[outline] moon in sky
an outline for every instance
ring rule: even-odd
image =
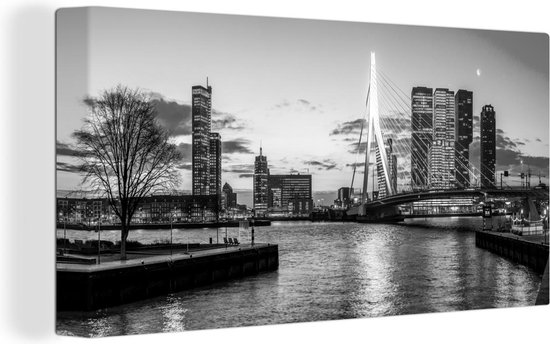
[[[476,73],[478,77],[481,75],[481,69],[477,68]]]

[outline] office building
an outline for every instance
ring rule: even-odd
[[[193,195],[210,195],[210,150],[211,128],[211,104],[212,88],[209,86],[205,87],[201,86],[193,86],[192,89],[192,189]]]
[[[432,143],[428,150],[429,187],[435,189],[451,189],[455,187],[455,99],[454,92],[443,88],[437,88],[433,95],[433,126]]]
[[[268,202],[268,207],[270,211],[277,212],[286,213],[294,215],[309,215],[313,208],[312,187],[312,176],[301,174],[291,174],[289,175],[269,175],[268,182],[269,197]]]
[[[455,159],[455,170],[456,188],[470,188],[469,147],[473,140],[473,92],[461,89],[456,92],[455,99],[455,146],[456,150]]]
[[[210,133],[209,161],[209,195],[217,195],[221,196],[221,137],[219,133]]]
[[[422,87],[413,87],[411,95],[411,107],[412,111],[411,118],[411,181],[413,189],[426,189],[428,186],[428,154],[429,148],[432,142],[433,130],[433,99],[432,88]]]
[[[397,157],[393,150],[393,141],[390,137],[386,142],[384,150],[386,154],[388,165],[388,170],[390,187],[396,192],[397,190]],[[391,195],[388,191],[388,187],[386,183],[384,174],[383,170],[382,161],[380,154],[380,150],[378,146],[376,146],[376,164],[377,168],[378,190],[378,198],[382,198]]]
[[[268,205],[268,183],[269,171],[268,166],[267,157],[262,154],[262,149],[260,146],[260,155],[255,157],[254,171],[253,182],[253,204],[254,212],[256,216],[264,216],[267,211]]]
[[[131,224],[153,224],[174,222],[179,223],[191,223],[214,222],[218,221],[218,198],[214,195],[199,196],[189,195],[151,195],[143,198],[140,202],[138,207],[131,220]],[[79,224],[93,228],[98,225],[99,219],[103,225],[111,225],[118,224],[120,220],[114,212],[107,198],[57,197],[57,218],[58,226],[65,224]]]
[[[496,121],[494,108],[490,105],[484,105],[480,117],[480,154],[481,188],[495,188],[495,174],[496,152]]]

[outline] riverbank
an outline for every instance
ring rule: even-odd
[[[102,263],[93,265],[57,262],[57,311],[69,310],[88,311],[128,303],[170,293],[206,285],[225,280],[253,275],[264,272],[277,270],[279,264],[278,245],[268,244],[248,244],[237,246],[226,246],[204,250],[175,250],[172,255],[166,250],[151,252],[131,251],[128,260],[111,259],[107,256],[102,257]]]
[[[476,246],[485,249],[502,256],[529,267],[542,274],[548,263],[549,252],[549,248],[548,244],[544,244],[543,239],[537,236],[519,236],[509,233],[505,233],[486,231],[476,231],[475,236],[475,240]]]
[[[188,223],[173,222],[175,223],[156,223],[134,224],[130,225],[130,230],[147,229],[168,229],[172,228],[177,229],[187,229],[210,228],[219,228],[230,227],[232,228],[239,227],[241,221],[223,221],[221,222]],[[57,225],[57,229],[89,230],[98,230],[98,225],[88,225],[81,223],[76,224],[72,223],[68,223],[66,224],[58,222]],[[253,220],[248,220],[248,227],[256,226],[254,227],[271,226],[271,220],[265,219],[257,219]],[[119,225],[109,225],[101,224],[101,230],[120,230],[121,226]]]
[[[279,222],[270,227],[256,228],[255,242],[277,243],[279,250],[279,266],[276,272],[261,273],[257,275],[169,294],[95,312],[57,312],[57,332],[82,336],[106,336],[209,329],[231,327],[345,319],[494,308],[532,306],[537,298],[542,276],[533,270],[475,246],[475,232],[463,228],[479,228],[481,219],[452,218],[448,219],[429,219],[428,225],[411,227],[391,224],[364,225],[355,223]],[[174,243],[196,242],[207,243],[210,236],[216,241],[216,229],[174,230]],[[170,238],[170,231],[144,231],[131,233],[132,240],[149,243]],[[76,236],[92,238],[98,233],[74,231],[66,235],[72,240]],[[114,231],[101,236],[115,241],[118,233]],[[228,237],[237,236],[237,230],[228,228]],[[241,234],[239,241],[249,243],[251,238]]]

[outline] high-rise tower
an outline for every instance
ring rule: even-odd
[[[495,188],[495,174],[496,152],[496,121],[494,108],[490,105],[484,105],[480,117],[480,160],[481,164],[480,168],[481,172],[481,188]]]
[[[256,216],[262,216],[266,213],[268,206],[268,185],[269,171],[268,166],[267,157],[262,154],[262,149],[260,146],[260,155],[255,157],[254,173],[253,184],[253,206]]]
[[[222,182],[221,173],[221,137],[219,133],[210,133],[209,161],[209,195],[221,195],[221,180]]]
[[[473,92],[461,89],[456,92],[455,99],[455,146],[456,150],[455,161],[456,188],[467,188],[470,186],[469,163],[469,147],[473,140]]]
[[[452,189],[455,185],[455,101],[454,92],[447,89],[437,88],[433,95],[433,104],[434,108],[433,115],[433,131],[432,144],[429,149],[429,184],[431,188],[442,189]]]
[[[413,87],[411,94],[411,107],[412,111],[411,122],[411,131],[412,135],[411,139],[411,176],[413,188],[418,189],[424,189],[428,187],[428,157],[429,149],[432,143],[433,133],[433,99],[432,88],[422,87]]]
[[[393,140],[390,138],[388,138],[383,151],[385,152],[388,163],[389,176],[391,188],[395,191],[397,191],[397,159],[396,155],[393,151]],[[381,151],[379,147],[380,146],[376,146],[376,161],[378,181],[378,197],[381,198],[388,196],[387,188],[383,172],[383,167],[381,161]]]
[[[211,123],[211,104],[212,88],[209,86],[205,87],[201,86],[193,86],[192,89],[192,189],[193,195],[210,195],[210,145]]]

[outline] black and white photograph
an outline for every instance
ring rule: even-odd
[[[478,310],[548,306],[549,126],[549,39],[547,33],[504,31],[325,20],[101,7],[60,8],[55,15],[56,56],[55,219],[55,332],[61,336],[103,337]]]

